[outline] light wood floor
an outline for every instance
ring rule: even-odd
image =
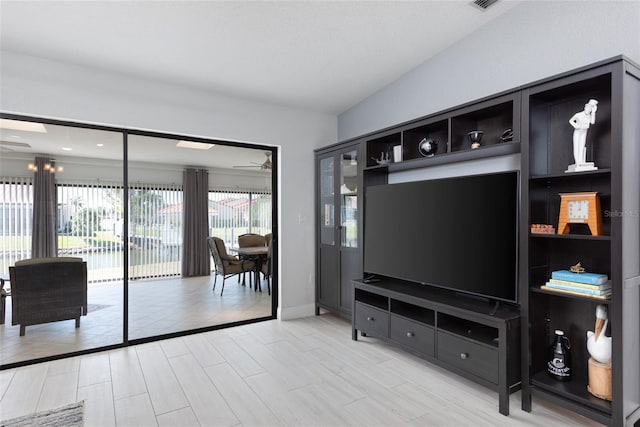
[[[213,275],[204,277],[145,280],[130,282],[129,291],[129,339],[142,338],[263,317],[271,316],[271,299],[266,290],[266,282],[263,281],[263,292],[255,292],[247,286],[239,285],[236,276],[226,280],[224,294],[220,295],[222,279],[218,277],[216,290],[212,293]],[[11,326],[11,297],[7,297],[7,309],[5,325],[0,325],[0,365],[123,343],[123,288],[121,282],[97,283],[88,286],[88,315],[81,317],[81,327],[76,330],[74,320],[55,322],[27,327],[25,336],[19,337],[19,325]]]
[[[511,394],[511,415],[506,417],[498,413],[497,393],[493,392],[374,339],[351,340],[350,324],[331,314],[283,322],[275,320],[146,344],[91,355],[0,371],[0,418],[5,419],[85,400],[85,426],[307,426],[545,426],[585,426],[598,424],[545,402],[534,400],[533,413],[520,411],[519,393]]]

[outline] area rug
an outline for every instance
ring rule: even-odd
[[[0,421],[0,427],[83,427],[83,401],[61,407],[43,411],[29,415],[19,417],[4,421]]]

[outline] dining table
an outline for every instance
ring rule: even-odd
[[[253,261],[255,265],[254,270],[254,281],[255,285],[254,290],[262,292],[261,285],[260,276],[259,276],[262,269],[263,262],[267,259],[268,253],[268,246],[250,246],[248,247],[231,247],[230,250],[238,254],[241,259]]]

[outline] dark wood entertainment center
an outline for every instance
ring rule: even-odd
[[[522,391],[522,410],[535,412],[531,396],[547,400],[606,425],[621,426],[640,420],[640,156],[640,68],[622,55],[344,142],[317,151],[317,309],[329,309],[352,319],[353,339],[357,339],[357,333],[385,340],[498,392],[500,413],[508,414],[508,394],[519,387]],[[366,216],[364,209],[364,187],[387,184],[392,175],[447,164],[460,166],[460,176],[475,162],[512,158],[519,154],[520,181],[518,304],[500,304],[494,314],[492,304],[485,300],[462,297],[452,292],[384,277],[366,284],[363,278],[362,232]],[[596,305],[605,304],[609,319],[608,335],[612,336],[612,396],[610,401],[593,396],[588,391],[586,332],[594,329]],[[581,224],[571,225],[568,234],[535,234],[529,229],[534,223],[557,227],[561,192],[598,192],[602,213],[601,235],[592,235]],[[606,274],[612,283],[612,294],[603,300],[584,295],[570,295],[541,289],[552,273],[579,262],[591,272]],[[589,99],[598,99],[597,119],[587,133],[587,160],[594,162],[598,170],[566,173],[567,166],[573,162],[571,116],[581,110]],[[555,329],[563,329],[572,341],[572,381],[558,382],[546,374],[548,351]],[[351,215],[344,216],[344,192],[339,191],[344,180],[338,170],[349,161],[352,168],[357,162],[357,173],[349,173]],[[357,223],[358,237],[351,236],[350,247],[334,253],[340,239],[344,240],[341,221],[348,217]],[[417,146],[425,137],[440,142],[434,156],[424,158]],[[485,131],[480,148],[472,149],[466,133],[479,129]],[[331,191],[327,192],[327,171],[320,166],[332,155],[336,166],[331,172]],[[393,159],[394,148],[402,151],[402,159]],[[337,156],[345,149],[358,157]],[[332,221],[327,221],[326,213],[331,211]],[[327,242],[327,232],[336,237]],[[327,304],[327,294],[336,302]],[[509,128],[511,138],[503,138]]]
[[[398,345],[447,369],[499,392],[499,412],[509,415],[509,394],[520,386],[520,344],[519,339],[520,317],[518,308],[506,305],[496,307],[486,301],[458,296],[453,293],[397,280],[387,279],[371,283],[358,280],[353,282],[353,306],[352,338],[356,341],[358,330],[364,335],[379,338]]]

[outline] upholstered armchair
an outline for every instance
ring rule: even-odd
[[[221,294],[222,295],[224,291],[224,285],[226,278],[243,273],[247,270],[252,270],[254,267],[254,263],[250,261],[241,261],[235,256],[228,255],[224,242],[222,239],[215,237],[209,237],[207,240],[210,251],[214,261],[215,269],[213,290],[215,291],[216,284],[218,275],[222,275],[223,279]]]
[[[52,258],[36,258],[17,261],[13,267],[9,267],[12,299],[12,325],[20,325],[20,336],[25,336],[27,326],[57,321],[76,319],[75,328],[80,327],[80,317],[87,314],[87,267],[82,258],[68,257],[54,257]]]

